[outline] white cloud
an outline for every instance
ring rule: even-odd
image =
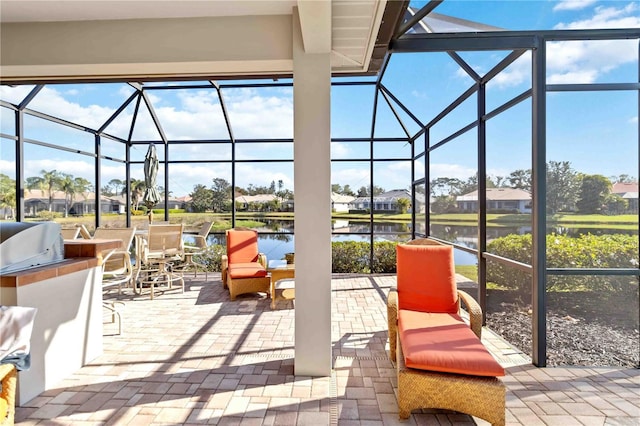
[[[287,90],[285,97],[282,90],[273,91],[280,96],[266,96],[253,89],[246,88],[224,91],[225,101],[236,138],[293,138],[293,103],[292,90]]]
[[[370,177],[369,168],[347,168],[345,169],[333,169],[331,175],[331,184],[350,185],[352,190],[356,191],[363,186],[369,186]]]
[[[15,178],[15,161],[5,160],[0,159],[0,173],[4,174],[13,178]]]
[[[553,42],[547,43],[547,67],[548,73],[547,84],[562,84],[566,83],[587,84],[596,82],[608,73],[619,67],[637,60],[637,40],[608,40],[588,41],[577,41]],[[594,9],[594,14],[591,18],[579,21],[557,24],[554,29],[596,29],[619,28],[640,28],[640,8],[637,4],[631,3],[622,8],[608,7],[598,7]],[[509,88],[528,82],[531,71],[531,53],[527,52],[495,77],[492,81],[492,86],[499,88]],[[559,4],[578,5],[588,6],[589,1],[567,1]],[[457,76],[463,76],[467,75],[461,70],[457,70]]]
[[[75,102],[67,100],[60,91],[50,86],[45,86],[38,94],[29,105],[29,108],[41,112],[92,128],[97,129],[111,116],[114,110],[113,108],[94,104],[87,106],[83,106]]]
[[[588,19],[566,23],[559,23],[553,28],[558,29],[589,29],[634,28],[640,27],[640,14],[637,13],[640,8],[637,3],[629,3],[627,6],[620,8],[599,6],[595,8],[595,13],[593,17]]]
[[[551,73],[549,83],[562,83],[574,77],[573,83],[593,83],[604,74],[627,63],[637,62],[637,40],[601,40],[599,41],[572,41],[548,43],[547,66]],[[602,6],[595,8],[594,15],[588,19],[566,23],[558,23],[554,29],[602,29],[625,28],[640,28],[640,7],[634,3],[630,3],[626,6],[619,8]]]
[[[440,177],[455,178],[465,180],[472,176],[476,174],[477,170],[474,168],[467,167],[459,164],[441,163],[432,163],[430,167],[430,179],[435,179]]]
[[[596,0],[561,0],[555,5],[553,9],[554,11],[571,10],[580,10],[588,7],[596,2]]]
[[[17,86],[13,87],[4,85],[0,85],[0,99],[7,101],[14,104],[18,104],[30,93],[34,86]]]
[[[548,83],[561,83],[566,82],[587,84],[596,82],[604,75],[621,66],[637,60],[637,41],[629,40],[600,40],[596,41],[568,41],[547,43],[547,55]]]
[[[629,123],[633,124],[637,124],[638,122],[638,116],[634,116],[636,117],[633,117],[629,119]]]
[[[421,91],[414,89],[411,91],[411,95],[416,98],[421,99],[427,99],[428,97],[427,93],[425,91]]]
[[[131,86],[127,85],[121,85],[118,90],[117,93],[122,99],[127,99],[132,94],[134,90]]]
[[[210,187],[214,178],[227,176],[230,170],[228,165],[212,163],[214,164],[174,164],[170,165],[169,188],[174,196],[182,196],[188,194],[193,191],[193,187],[197,184],[201,184]]]
[[[331,158],[335,158],[338,159],[343,158],[347,158],[351,155],[351,151],[349,147],[345,144],[340,142],[332,142],[331,145]]]
[[[230,89],[223,92],[231,126],[235,138],[293,138],[293,108],[291,91],[271,91],[267,97],[255,89]],[[157,96],[149,96],[152,104],[168,139],[228,139],[229,135],[216,90],[200,90],[198,91],[180,91],[177,96],[178,104],[171,104]],[[158,134],[149,114],[145,111],[138,118],[133,139],[158,139]],[[120,121],[126,124],[130,119]],[[111,127],[107,130],[112,131]]]
[[[576,71],[569,71],[561,73],[555,73],[549,76],[547,80],[547,84],[571,84],[580,83],[584,84],[593,83],[598,75],[596,70],[578,70]]]
[[[46,159],[30,160],[26,160],[24,163],[24,172],[26,177],[35,176],[40,176],[42,170],[57,170],[58,172],[71,174],[75,177],[82,177],[92,182],[94,181],[94,164],[91,162],[68,160],[61,160],[53,158],[44,158]]]
[[[492,87],[494,84],[499,88],[515,87],[525,82],[530,82],[531,70],[531,52],[526,52],[492,79]]]
[[[410,182],[411,163],[403,160],[403,162],[381,163],[383,164],[376,165],[374,173],[374,185],[381,187],[386,190],[409,188]]]
[[[236,185],[245,188],[250,184],[257,186],[269,186],[272,181],[278,182],[279,180],[283,180],[283,188],[293,190],[293,175],[289,175],[283,172],[267,169],[262,165],[258,163],[238,163],[236,166]]]
[[[272,90],[264,92],[250,88],[244,89],[231,89],[224,91],[225,100],[235,138],[293,138],[293,111],[292,90]],[[178,102],[169,104],[168,100],[149,91],[149,98],[165,133],[169,139],[220,139],[229,137],[217,94],[215,90],[201,90],[197,91],[179,91],[177,96]],[[75,90],[71,89],[63,92],[51,86],[45,86],[29,105],[30,108],[96,129],[100,127],[114,112],[114,108],[93,104],[86,107],[64,97],[74,95]],[[143,140],[148,139],[155,140],[159,139],[159,134],[143,102],[140,109],[133,135],[134,139]],[[108,127],[107,132],[122,137],[128,135],[133,109],[127,109]],[[0,98],[17,103],[21,101],[30,91],[31,87],[23,86],[15,88],[0,86]],[[117,90],[120,95],[130,95],[132,91],[123,86]]]
[[[471,78],[467,72],[463,69],[459,67],[458,67],[455,72],[455,76],[460,79],[464,79],[467,82],[472,82]],[[472,65],[471,67],[474,71],[480,75],[484,75],[486,71],[483,66],[477,65]]]

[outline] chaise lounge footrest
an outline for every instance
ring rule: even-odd
[[[405,366],[401,346],[398,340],[397,345],[398,401],[400,419],[408,419],[412,410],[424,408],[432,408],[452,410],[483,419],[497,426],[505,426],[505,401],[506,389],[504,383],[498,378],[434,372],[409,368]]]

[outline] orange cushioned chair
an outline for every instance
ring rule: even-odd
[[[267,273],[266,266],[266,256],[258,251],[258,235],[255,230],[245,229],[232,229],[226,231],[227,255],[222,257],[222,275],[223,285],[229,288],[230,296],[230,300],[235,300],[236,296],[240,294],[260,292],[269,293],[270,283],[270,278]]]
[[[504,375],[504,370],[481,343],[482,314],[477,302],[464,292],[456,288],[455,272],[452,247],[424,239],[397,245],[397,289],[389,294],[388,303],[390,347],[392,360],[397,360],[398,374],[398,401],[400,418],[407,419],[412,410],[420,408],[436,408],[454,410],[482,418],[496,425],[505,425],[505,385],[496,377]],[[460,316],[460,303],[461,299],[469,312],[470,325]]]

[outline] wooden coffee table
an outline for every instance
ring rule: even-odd
[[[277,294],[277,290],[281,290],[282,298],[287,299],[295,299],[295,288],[277,288],[277,282],[284,279],[295,277],[295,264],[284,264],[286,265],[270,266],[266,269],[270,274],[270,286],[271,308],[275,309]]]

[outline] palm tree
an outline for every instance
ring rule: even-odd
[[[138,210],[140,200],[143,195],[146,188],[145,181],[136,179],[131,177],[129,185],[131,197],[131,204],[132,210]],[[127,188],[126,185],[122,190],[121,194],[126,196]]]
[[[114,178],[109,181],[108,185],[114,188],[113,193],[116,194],[120,193],[120,188],[122,187],[124,191],[125,182],[119,179]]]
[[[11,213],[11,217],[13,218],[16,204],[16,191],[15,180],[4,174],[0,174],[0,207],[7,209],[9,209]],[[5,210],[4,220],[8,218]]]
[[[399,213],[403,214],[407,213],[411,205],[410,199],[406,198],[400,198],[397,200],[397,204],[399,212]]]
[[[48,210],[52,212],[53,194],[56,189],[59,189],[63,178],[61,173],[56,170],[49,171],[41,170],[41,176],[27,178],[26,181],[27,188],[31,190],[35,189],[39,189],[46,192],[48,195]]]
[[[81,194],[89,191],[91,187],[91,183],[87,179],[80,177],[74,177],[68,174],[62,174],[60,188],[65,194],[65,217],[67,217],[69,210],[70,206],[74,204],[75,195],[79,193]]]

